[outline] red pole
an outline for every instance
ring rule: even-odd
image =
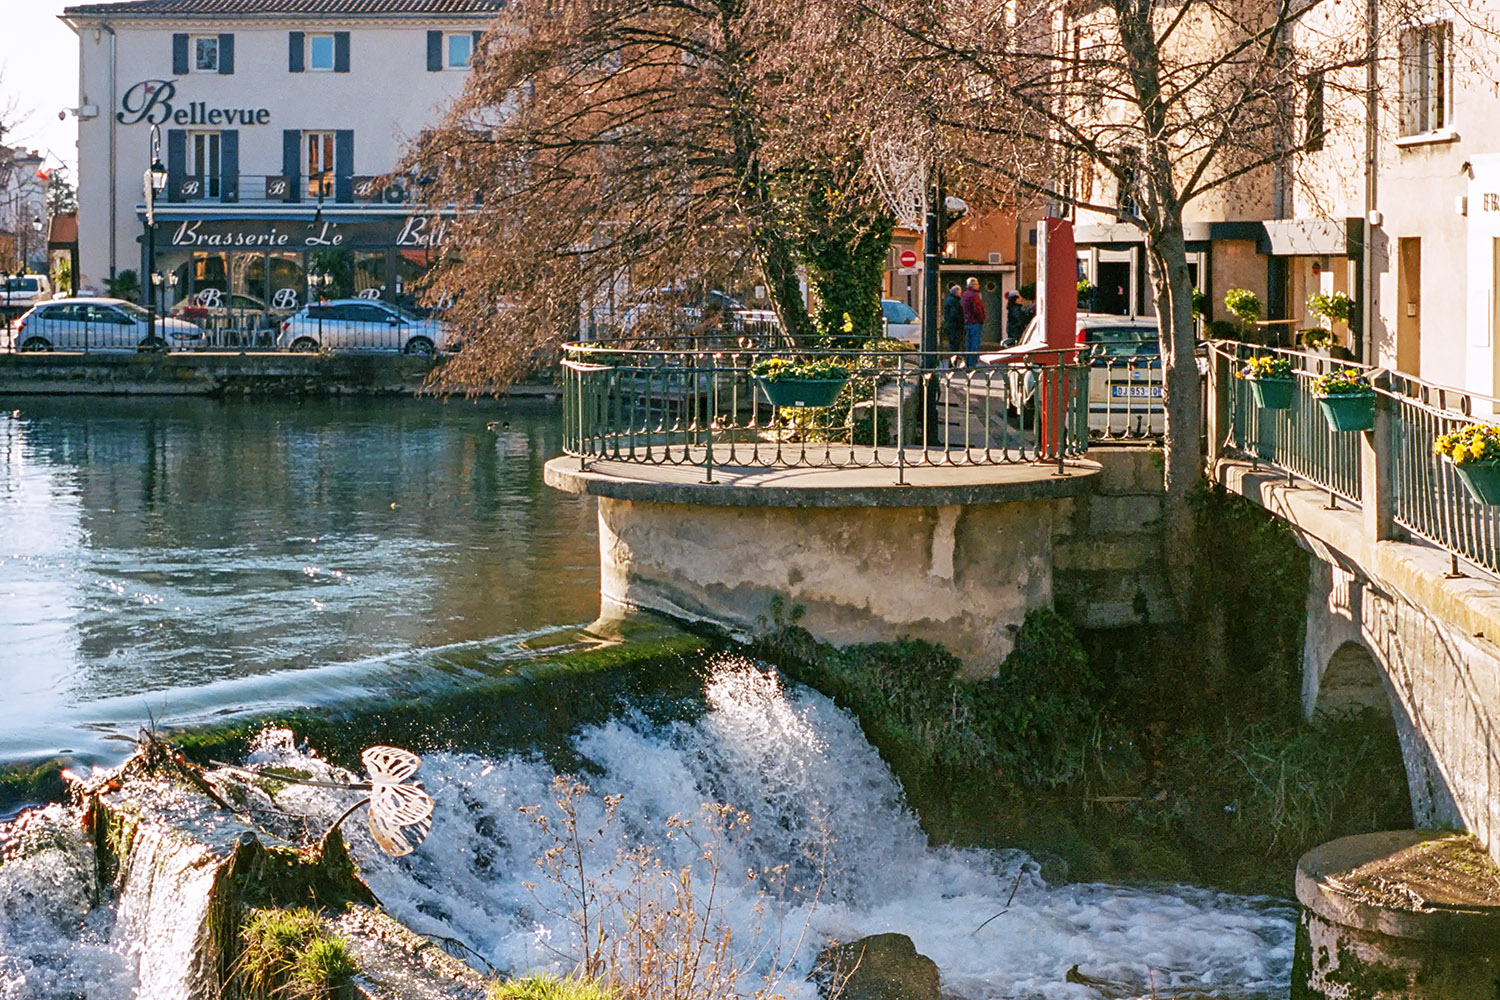
[[[1067,412],[1072,382],[1065,367],[1076,358],[1077,336],[1077,258],[1072,225],[1069,220],[1049,217],[1038,223],[1038,311],[1048,350],[1033,358],[1043,366],[1038,378],[1037,411],[1038,457],[1058,458],[1062,456]]]

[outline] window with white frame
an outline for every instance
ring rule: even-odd
[[[470,65],[473,53],[473,34],[468,32],[461,33],[449,33],[445,37],[446,67],[451,68],[465,68]]]
[[[187,133],[187,161],[188,175],[200,181],[202,196],[216,198],[220,195],[221,150],[221,133],[217,131]]]
[[[194,72],[217,73],[219,69],[219,37],[215,35],[195,36],[192,41],[193,49],[193,58],[192,67]]]
[[[1409,29],[1403,32],[1400,39],[1401,94],[1400,135],[1413,136],[1445,129],[1451,125],[1451,56],[1452,32],[1450,23],[1442,22]]]
[[[307,37],[307,66],[310,71],[327,71],[331,72],[335,70],[335,39],[333,34],[312,34]]]

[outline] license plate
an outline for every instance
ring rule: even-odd
[[[1114,398],[1163,398],[1163,387],[1159,385],[1112,385],[1110,395]]]

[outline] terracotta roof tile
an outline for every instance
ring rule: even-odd
[[[505,8],[507,0],[120,0],[115,2],[76,5],[65,8],[64,17],[110,16],[115,17],[175,17],[179,18],[272,16],[281,17],[302,15],[312,17],[435,16],[480,15],[493,14]]]

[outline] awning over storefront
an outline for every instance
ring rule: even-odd
[[[1349,243],[1350,222],[1357,224],[1361,220],[1306,219],[1269,220],[1263,223],[1263,236],[1257,247],[1258,252],[1272,256],[1346,256]]]

